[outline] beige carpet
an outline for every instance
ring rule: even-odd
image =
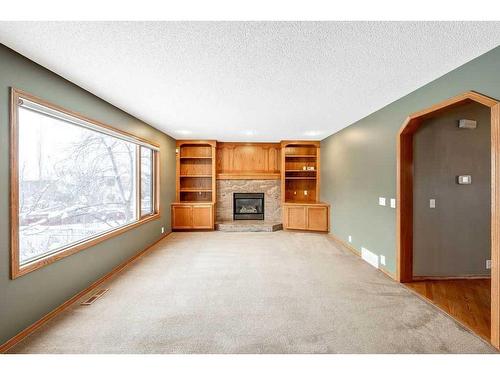
[[[494,352],[493,348],[442,313],[361,260],[337,245],[326,235],[280,231],[272,233],[174,233],[158,244],[156,248],[108,283],[109,292],[91,306],[74,305],[10,351],[19,353],[483,353]]]

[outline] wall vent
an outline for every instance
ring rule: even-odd
[[[107,292],[110,289],[103,289],[101,290],[100,290],[89,298],[80,304],[83,305],[90,305]]]

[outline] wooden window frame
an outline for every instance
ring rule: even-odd
[[[155,143],[118,129],[61,107],[24,91],[11,87],[10,120],[10,235],[10,247],[11,279],[14,279],[71,255],[105,241],[151,221],[159,219],[161,215],[160,194],[160,146]],[[19,249],[19,167],[18,163],[19,145],[18,102],[23,98],[32,102],[73,117],[116,134],[124,136],[139,143],[150,145],[158,150],[153,150],[153,214],[140,215],[140,188],[141,184],[140,163],[140,158],[136,158],[136,190],[138,195],[136,221],[106,232],[99,234],[62,248],[56,252],[22,265],[20,264]],[[136,144],[137,154],[140,149],[140,145]]]

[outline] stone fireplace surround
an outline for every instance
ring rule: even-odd
[[[264,180],[249,180],[227,179],[218,179],[217,185],[216,222],[224,222],[233,220],[233,193],[264,193],[264,201],[265,213],[264,221],[281,223],[282,219],[281,214],[281,200],[280,179]]]

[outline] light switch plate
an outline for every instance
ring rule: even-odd
[[[461,176],[457,176],[457,183],[461,185],[471,184],[472,182],[471,175],[459,175]]]
[[[396,200],[395,198],[391,198],[390,201],[390,207],[392,208],[396,208]]]
[[[432,208],[436,208],[436,200],[434,199],[430,199],[429,202],[429,207]]]
[[[491,269],[491,260],[486,260],[486,269]]]
[[[379,205],[384,206],[386,206],[386,198],[384,197],[379,197]]]
[[[165,228],[163,227],[161,227],[161,233],[163,234],[165,230]]]
[[[350,235],[349,234],[348,239],[349,243],[352,243],[352,236]]]

